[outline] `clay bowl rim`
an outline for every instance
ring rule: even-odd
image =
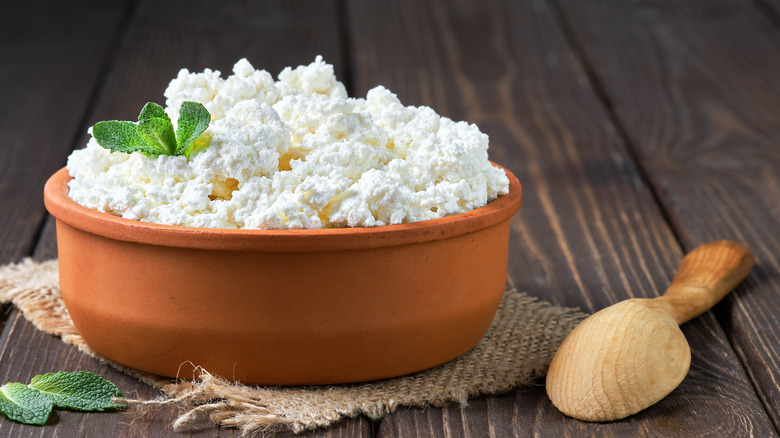
[[[316,251],[374,248],[438,240],[474,232],[500,223],[512,217],[519,209],[522,199],[522,186],[514,174],[502,166],[492,163],[496,167],[504,170],[509,180],[509,193],[498,197],[484,206],[467,212],[439,218],[403,224],[368,227],[272,230],[203,228],[157,224],[127,219],[85,207],[72,200],[68,194],[68,184],[71,178],[65,166],[50,176],[44,187],[44,199],[47,210],[59,221],[80,230],[115,240],[171,247],[217,250],[257,250],[281,252]]]

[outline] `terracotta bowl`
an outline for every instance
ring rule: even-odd
[[[479,209],[444,218],[408,224],[377,227],[306,230],[230,230],[167,226],[124,219],[80,206],[68,197],[68,169],[61,169],[50,178],[43,190],[47,209],[56,218],[61,292],[72,319],[87,344],[100,354],[123,365],[164,376],[192,377],[193,364],[230,380],[251,384],[290,385],[357,382],[392,377],[429,368],[457,357],[471,349],[485,333],[497,309],[505,287],[510,219],[521,205],[521,185],[509,171],[510,192]]]

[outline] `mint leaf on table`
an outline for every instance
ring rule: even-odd
[[[162,106],[149,101],[141,110],[138,123],[122,121],[104,121],[96,123],[93,129],[93,136],[99,145],[114,152],[131,153],[137,151],[149,156],[170,155],[182,155],[188,158],[192,153],[208,144],[208,138],[197,141],[208,127],[211,119],[210,115],[204,106],[199,103],[186,101],[181,104],[178,128],[174,133],[173,124]]]
[[[111,398],[124,396],[120,390],[111,382],[87,371],[82,371],[71,373],[65,372],[49,373],[33,377],[28,386],[48,396],[57,407],[86,411],[100,411],[124,407],[124,405],[114,403]]]
[[[195,141],[207,128],[211,120],[211,116],[203,105],[193,102],[186,101],[182,103],[180,110],[180,115],[176,132],[176,139],[178,144],[177,153],[188,157],[194,151]]]
[[[46,423],[53,406],[52,400],[44,394],[21,383],[8,383],[0,387],[0,410],[8,417],[13,420],[27,424],[42,425]]]
[[[29,385],[18,383],[7,383],[0,387],[0,412],[4,413],[10,419],[27,424],[42,425],[46,423],[53,407],[57,407],[85,411],[103,411],[107,409],[121,408],[125,405],[114,403],[112,398],[124,396],[120,390],[111,382],[87,371],[50,373],[33,377]]]

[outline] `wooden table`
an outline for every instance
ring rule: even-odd
[[[758,263],[746,281],[712,311],[682,327],[693,350],[691,372],[677,390],[653,407],[629,419],[607,424],[588,424],[564,417],[548,401],[542,384],[508,394],[473,399],[467,407],[402,409],[377,423],[364,418],[346,420],[316,436],[757,436],[777,436],[780,418],[780,1],[566,0],[395,1],[333,0],[239,2],[146,0],[142,1],[26,1],[3,6],[0,18],[0,74],[4,94],[0,111],[0,263],[14,262],[28,256],[44,259],[56,257],[55,233],[41,201],[45,178],[64,165],[71,150],[85,146],[87,128],[100,119],[132,120],[146,100],[163,101],[162,90],[183,66],[197,72],[209,67],[227,74],[241,56],[275,75],[285,66],[310,63],[318,53],[333,65],[352,96],[362,96],[377,83],[389,87],[407,104],[432,106],[440,114],[478,124],[491,138],[491,158],[512,170],[524,184],[524,204],[513,220],[508,282],[540,299],[593,312],[627,297],[652,297],[664,290],[683,254],[702,242],[730,238],[749,245]],[[0,340],[0,380],[27,382],[33,375],[58,370],[90,370],[113,380],[128,396],[153,398],[158,392],[34,329],[18,312],[8,307]],[[204,428],[178,435],[170,427],[176,408],[159,408],[99,414],[58,411],[44,427],[25,426],[1,418],[0,436],[235,436],[237,431]]]

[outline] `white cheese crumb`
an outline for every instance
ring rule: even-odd
[[[165,90],[167,112],[175,123],[182,101],[194,101],[203,104],[213,117],[205,135],[210,136],[210,145],[189,157],[177,156],[148,157],[140,153],[112,153],[91,139],[85,148],[72,153],[67,164],[71,177],[69,196],[83,206],[131,219],[163,224],[213,228],[277,229],[373,226],[413,222],[455,214],[477,208],[508,192],[508,180],[504,172],[488,162],[488,137],[474,125],[441,117],[428,107],[406,107],[386,88],[379,86],[369,91],[366,98],[348,98],[344,85],[336,79],[333,68],[318,56],[312,64],[282,70],[276,83],[268,72],[254,69],[245,58],[235,64],[232,75],[223,80],[219,71],[190,72],[183,68]]]

